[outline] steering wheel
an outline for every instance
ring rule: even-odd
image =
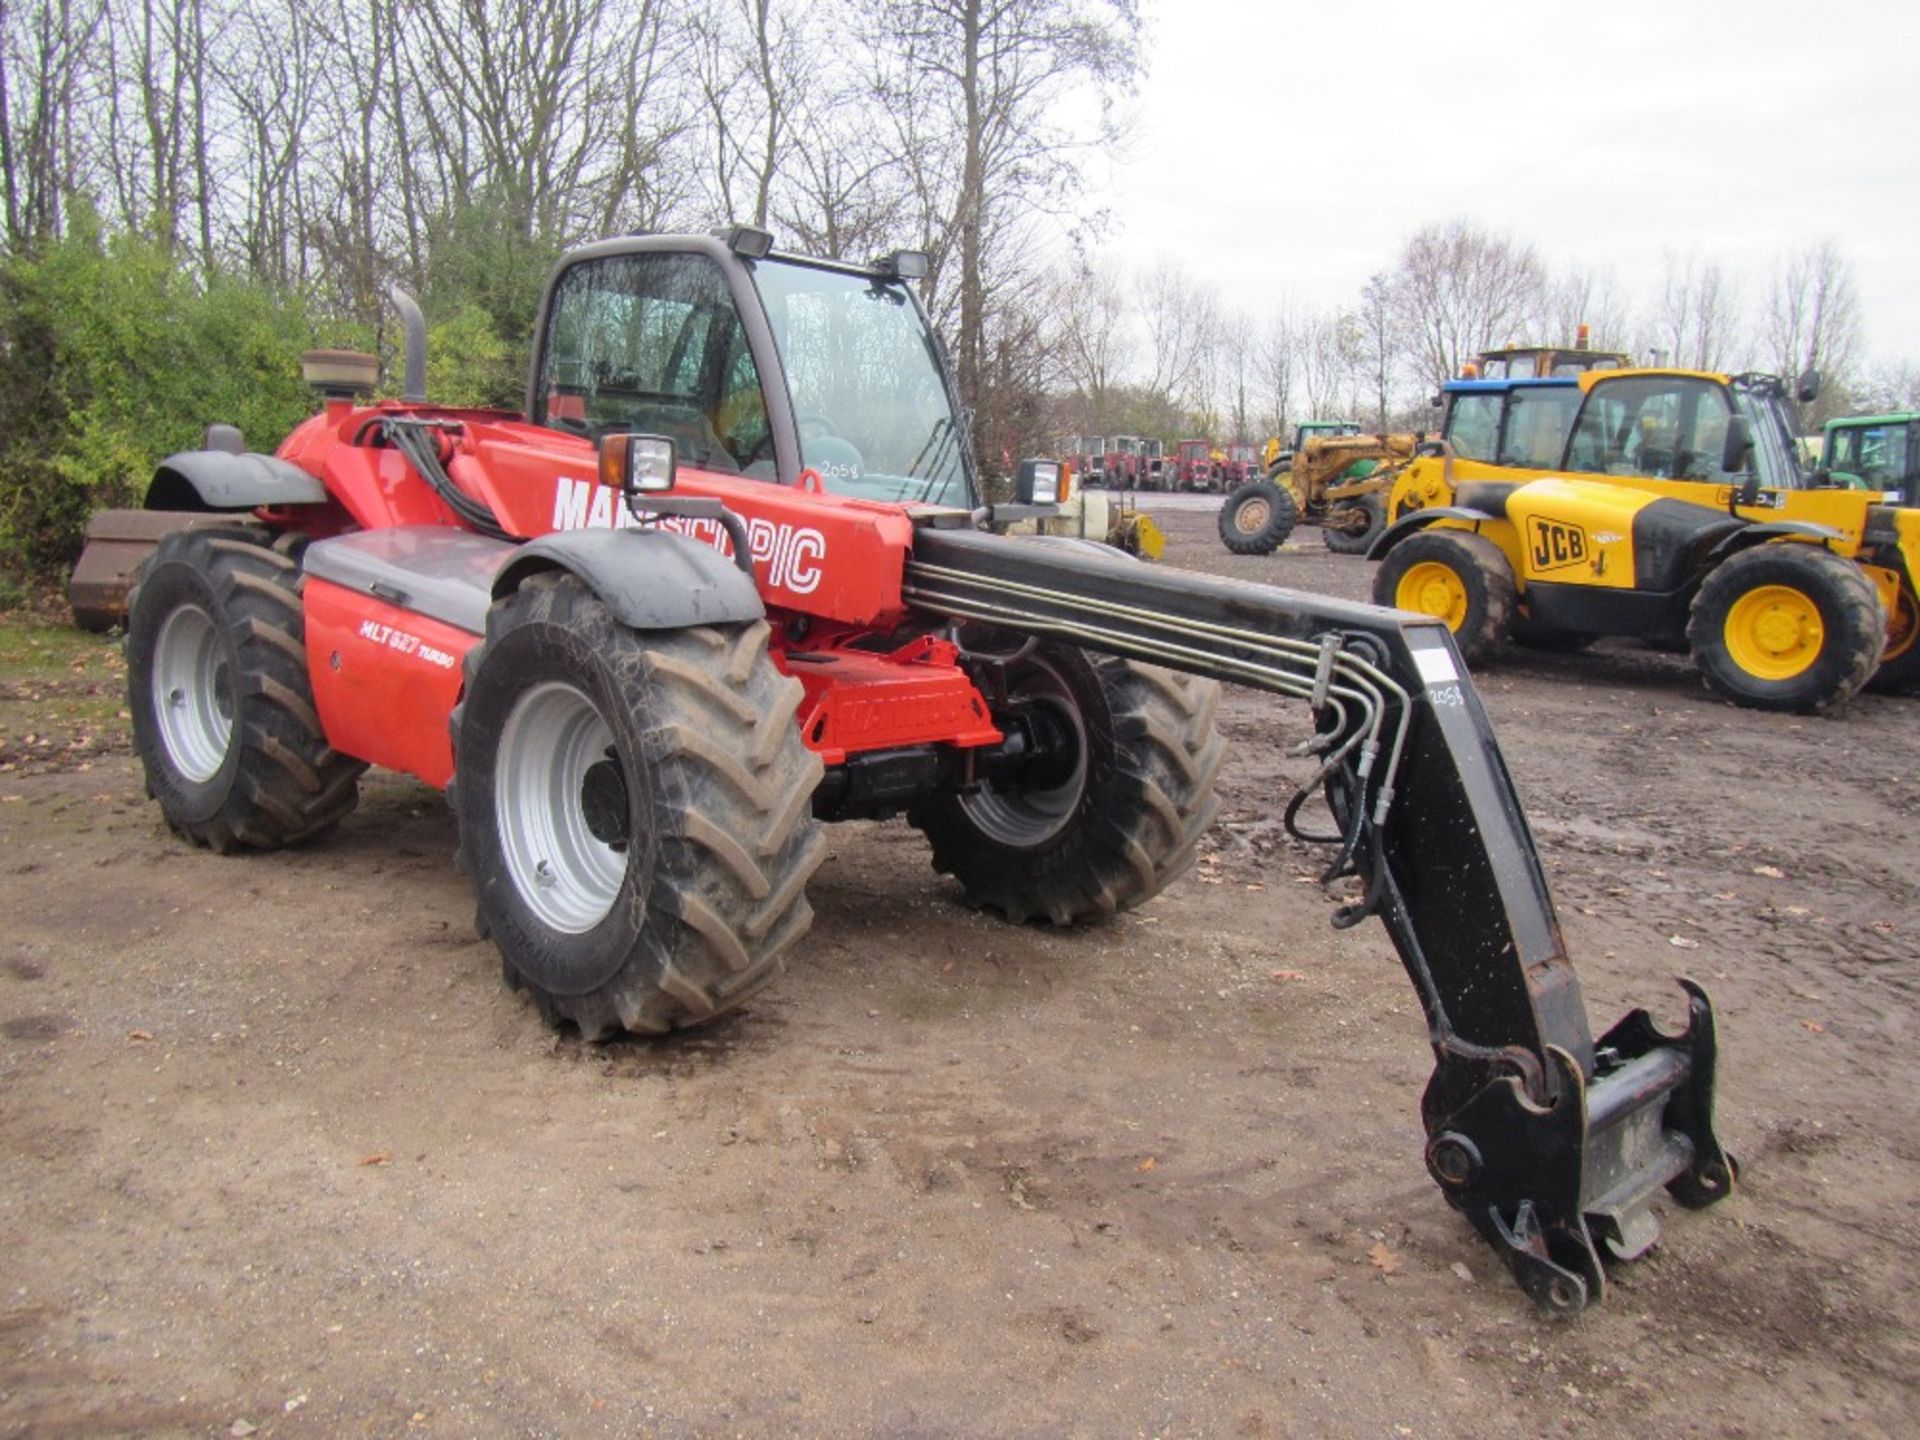
[[[845,438],[838,426],[824,414],[816,411],[795,412],[795,428],[802,440],[824,436],[841,439]]]

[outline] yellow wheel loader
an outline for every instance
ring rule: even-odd
[[[1469,662],[1507,641],[1571,650],[1602,636],[1629,636],[1689,652],[1710,687],[1737,705],[1813,713],[1840,704],[1866,685],[1900,694],[1920,689],[1920,604],[1920,511],[1879,492],[1823,486],[1799,469],[1784,412],[1785,382],[1770,376],[1616,369],[1588,371],[1569,381],[1480,381],[1449,384],[1444,433],[1398,475],[1389,504],[1389,525],[1372,547],[1377,602],[1444,618]],[[1803,399],[1818,385],[1811,374],[1800,381]]]

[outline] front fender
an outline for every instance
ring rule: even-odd
[[[1781,520],[1750,524],[1720,540],[1708,553],[1711,562],[1716,563],[1736,552],[1757,545],[1781,539],[1805,540],[1823,544],[1846,541],[1845,533],[1831,527],[1808,521]]]
[[[1442,519],[1452,519],[1470,522],[1477,526],[1499,518],[1485,511],[1459,506],[1436,506],[1416,510],[1390,525],[1374,542],[1367,552],[1366,559],[1377,562],[1395,545],[1408,536]]]
[[[495,575],[492,594],[496,600],[515,591],[529,576],[549,570],[565,570],[586,582],[622,623],[636,630],[669,630],[704,625],[743,623],[764,618],[765,608],[754,582],[721,550],[669,530],[641,529],[570,531],[548,535],[521,547]]]

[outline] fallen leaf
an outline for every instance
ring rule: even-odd
[[[1798,905],[1789,905],[1784,907],[1785,913],[1797,917],[1806,917],[1812,913],[1809,907]]]
[[[361,1166],[376,1166],[391,1163],[391,1152],[381,1151],[366,1155],[357,1163]]]
[[[245,1419],[236,1419],[229,1428],[228,1435],[239,1440],[244,1440],[256,1433],[257,1427]]]
[[[1771,879],[1782,879],[1786,878],[1783,870],[1778,867],[1768,864],[1753,866],[1752,873]]]
[[[1677,935],[1669,936],[1668,943],[1675,948],[1690,949],[1700,948],[1700,942],[1690,938]]]
[[[1147,1157],[1137,1164],[1137,1170],[1144,1173],[1152,1171],[1157,1168],[1157,1160],[1153,1157]]]
[[[1473,1272],[1465,1263],[1456,1261],[1451,1264],[1449,1268],[1454,1275],[1464,1282],[1470,1283],[1474,1280]]]
[[[1799,1023],[1810,1033],[1819,1034],[1825,1033],[1825,1027],[1822,1023],[1811,1020],[1803,1020]]]
[[[1390,1275],[1398,1272],[1404,1263],[1402,1258],[1383,1241],[1374,1244],[1368,1251],[1368,1257],[1371,1263],[1384,1274]]]
[[[1249,892],[1260,892],[1264,891],[1264,885],[1257,883],[1247,883],[1245,887]]]
[[[1270,973],[1273,979],[1285,981],[1301,981],[1307,978],[1306,974],[1302,971],[1290,969],[1277,969]]]
[[[150,1042],[154,1038],[151,1032],[141,1029],[135,1029],[128,1032],[127,1039],[131,1042]]]

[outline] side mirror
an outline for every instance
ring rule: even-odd
[[[1745,416],[1736,415],[1729,418],[1719,467],[1723,473],[1732,474],[1739,473],[1747,469],[1751,460],[1754,444],[1750,423]]]
[[[1821,389],[1821,376],[1817,370],[1808,367],[1798,378],[1796,384],[1796,398],[1799,403],[1808,404],[1817,399]]]
[[[1015,481],[1015,502],[1024,505],[1058,505],[1064,498],[1064,487],[1062,468],[1057,462],[1028,459],[1019,463]]]
[[[1437,409],[1443,408],[1443,394],[1437,390],[1431,396],[1429,402],[1430,408]]]
[[[669,493],[675,486],[677,463],[674,442],[668,437],[630,432],[616,432],[600,436],[598,448],[598,469],[600,483],[618,490],[631,508],[638,497]]]

